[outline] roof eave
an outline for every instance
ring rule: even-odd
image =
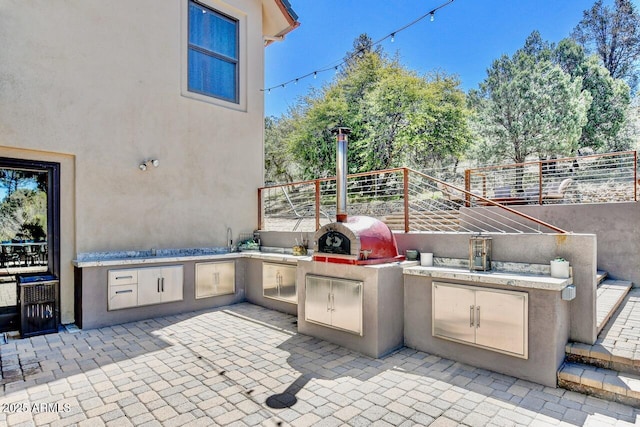
[[[270,44],[275,41],[284,39],[286,35],[300,26],[300,22],[298,22],[298,15],[296,14],[288,0],[273,0],[278,7],[282,15],[285,19],[288,25],[283,29],[277,33],[272,35],[267,39],[265,41],[265,46]]]

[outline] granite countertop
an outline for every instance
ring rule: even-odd
[[[157,250],[154,255],[149,251],[125,251],[99,252],[79,254],[73,262],[74,267],[84,268],[108,266],[120,266],[165,263],[195,261],[219,260],[245,258],[251,258],[277,262],[296,263],[301,259],[311,259],[311,256],[294,256],[281,247],[279,250],[231,252],[226,248],[200,248],[196,249],[177,249]]]
[[[430,277],[440,279],[452,279],[478,283],[491,284],[523,288],[561,291],[568,285],[573,284],[573,278],[564,279],[554,278],[549,275],[521,272],[495,271],[470,271],[466,269],[450,267],[437,266],[431,267],[418,266],[414,267],[405,268],[403,272],[405,275],[422,276]]]

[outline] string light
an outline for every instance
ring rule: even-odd
[[[332,65],[328,67],[319,69],[271,87],[261,90],[270,93],[271,89],[284,88],[287,84],[292,83],[297,84],[299,80],[312,76],[316,80],[318,73],[325,72],[334,69],[338,72],[338,67],[342,65],[355,56],[365,51],[361,48],[347,57],[336,65]],[[430,16],[430,22],[434,21],[436,12],[452,3],[455,0],[449,0],[417,18],[413,21],[398,29],[390,33],[378,40],[372,43],[372,46],[376,46],[388,39],[392,42],[394,42],[396,34],[416,24],[425,18]]]

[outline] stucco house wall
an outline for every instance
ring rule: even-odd
[[[282,36],[288,29],[280,0],[202,0],[207,5],[240,19],[240,102],[236,105],[194,99],[185,93],[186,59],[186,0],[115,0],[108,2],[93,0],[44,1],[0,0],[0,156],[61,162],[61,294],[63,323],[73,322],[73,257],[82,252],[160,248],[226,246],[228,227],[235,235],[255,229],[257,213],[255,189],[262,184],[263,170],[263,74],[264,36]],[[139,164],[146,159],[159,159],[159,167],[140,171]],[[263,33],[263,22],[268,23],[270,34]]]

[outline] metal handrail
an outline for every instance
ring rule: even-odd
[[[487,198],[477,195],[459,187],[445,182],[436,178],[408,168],[406,169],[414,173],[439,184],[463,193],[466,196],[467,204],[474,198],[491,206],[497,207],[517,216],[545,227],[562,234],[567,233],[568,232],[560,228],[521,212]]]
[[[555,226],[535,218],[487,198],[473,193],[465,189],[418,171],[405,167],[353,174],[348,175],[348,179],[389,174],[394,174],[402,173],[404,229],[405,232],[409,232],[411,227],[409,182],[410,174],[414,174],[444,187],[458,192],[465,196],[464,206],[471,207],[473,201],[481,202],[483,205],[495,207],[502,212],[506,212],[520,218],[551,230],[558,233],[566,233],[566,231]],[[264,229],[263,203],[264,201],[263,192],[275,189],[282,188],[286,186],[309,186],[313,185],[314,189],[313,199],[315,204],[315,229],[320,229],[320,216],[321,184],[335,180],[335,176],[290,183],[265,186],[258,189],[258,229]],[[287,197],[287,201],[293,206],[291,199]],[[505,228],[514,228],[505,225]],[[297,222],[296,227],[300,224]]]
[[[604,201],[638,201],[637,151],[625,151],[542,160],[465,169],[465,189],[471,192],[480,185],[482,195],[486,197],[488,188],[499,189],[498,182],[504,188],[513,189],[518,197],[529,192],[527,196],[529,202],[537,199],[537,203],[542,204],[549,199],[544,191],[545,184],[556,183],[563,179],[572,178],[573,182],[571,194],[581,200],[577,203],[594,202],[603,202],[600,191],[603,184],[616,184],[619,191],[613,197],[606,197]],[[557,201],[565,197],[556,194],[553,198]],[[531,192],[536,196],[533,200]],[[562,200],[566,203],[572,200]],[[528,188],[523,187],[528,183]]]

